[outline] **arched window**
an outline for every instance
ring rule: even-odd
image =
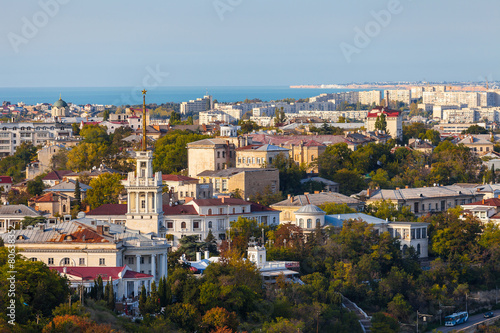
[[[234,215],[236,212],[236,208],[233,207],[232,211]]]
[[[212,215],[212,209],[208,209],[208,215]]]
[[[321,226],[321,224],[320,219],[316,219],[316,227]]]
[[[208,224],[208,228],[211,229],[212,229],[213,224],[212,221],[209,221]]]
[[[38,259],[34,257],[33,257],[29,259],[30,261],[34,262],[38,261]]]
[[[312,228],[312,219],[307,219],[307,228],[310,229]]]
[[[181,229],[186,229],[186,222],[182,222],[181,225]]]
[[[303,228],[304,226],[304,222],[302,218],[300,219],[299,220],[299,227]]]
[[[276,224],[276,217],[273,217],[273,224]]]
[[[71,261],[71,259],[67,257],[65,258],[64,258],[60,261],[60,265],[62,266],[66,266],[70,265]]]

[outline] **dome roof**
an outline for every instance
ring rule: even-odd
[[[56,101],[53,105],[53,107],[67,107],[68,105],[65,101],[61,99],[61,96],[58,101]]]
[[[316,215],[325,214],[325,212],[318,207],[318,206],[310,204],[303,206],[298,210],[294,213],[297,214],[311,214]]]

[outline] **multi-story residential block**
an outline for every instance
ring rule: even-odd
[[[385,115],[387,124],[386,129],[386,133],[392,136],[393,138],[402,140],[403,136],[402,115],[400,111],[395,110],[391,110],[387,108],[383,107],[376,107],[369,112],[367,116],[367,120],[366,125],[368,131],[377,131],[376,122],[383,113]]]
[[[374,90],[372,91],[359,91],[359,103],[367,105],[373,105],[371,104],[379,105],[381,104],[382,98],[382,92],[379,90]]]
[[[455,185],[441,186],[414,188],[405,188],[403,189],[397,188],[393,190],[385,189],[374,190],[370,189],[360,192],[357,196],[366,200],[366,204],[370,204],[382,200],[386,200],[390,201],[399,207],[404,206],[409,207],[414,214],[418,217],[431,213],[436,213],[446,211],[447,209],[481,200],[484,194],[479,193],[473,189],[469,189]]]
[[[232,117],[227,113],[223,111],[219,110],[211,110],[209,111],[200,111],[199,114],[199,124],[202,125],[207,125],[217,123],[224,123],[228,124],[237,121],[237,119]]]
[[[235,149],[235,145],[228,140],[224,139],[215,138],[213,139],[206,139],[188,143],[187,147],[188,149],[188,176],[195,177],[202,172],[206,170],[212,171],[225,169],[226,168],[235,165],[236,158]]]
[[[402,102],[406,104],[411,104],[411,100],[412,96],[411,95],[411,90],[395,89],[391,90],[384,90],[384,97],[385,99],[389,99],[389,101]]]
[[[36,146],[45,144],[49,141],[59,138],[71,138],[73,134],[71,125],[59,123],[0,123],[0,156],[5,156],[14,154],[18,146],[25,142],[31,143]]]
[[[190,100],[189,102],[185,102],[181,103],[180,108],[180,113],[184,115],[187,114],[198,113],[203,111],[212,110],[214,105],[213,104],[213,99],[211,95],[207,95],[202,98],[199,98],[195,100]]]

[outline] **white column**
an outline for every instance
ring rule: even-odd
[[[153,277],[153,280],[156,281],[156,256],[157,255],[153,254],[151,256],[151,269]]]
[[[130,199],[130,193],[127,192],[127,213],[130,213],[131,204]]]
[[[141,257],[138,253],[136,256],[136,271],[139,272],[140,272],[140,259]]]
[[[136,212],[139,213],[140,211],[140,192],[136,192]]]
[[[139,281],[134,281],[134,297],[138,297],[140,293],[139,285]]]
[[[149,202],[148,198],[149,194],[148,192],[145,192],[145,213],[148,213],[149,211],[149,205],[148,207]]]

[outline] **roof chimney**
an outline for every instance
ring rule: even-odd
[[[367,197],[370,198],[372,193],[370,188],[368,188],[367,191]]]
[[[210,252],[208,251],[204,251],[204,259],[207,259],[208,260],[210,256]]]
[[[97,225],[97,226],[96,230],[99,235],[104,235],[104,232],[103,225]]]
[[[221,202],[224,203],[225,203],[225,199],[224,195],[221,199]]]
[[[201,252],[196,252],[196,261],[201,261]]]
[[[484,206],[485,203],[485,199],[482,199],[482,203]]]

